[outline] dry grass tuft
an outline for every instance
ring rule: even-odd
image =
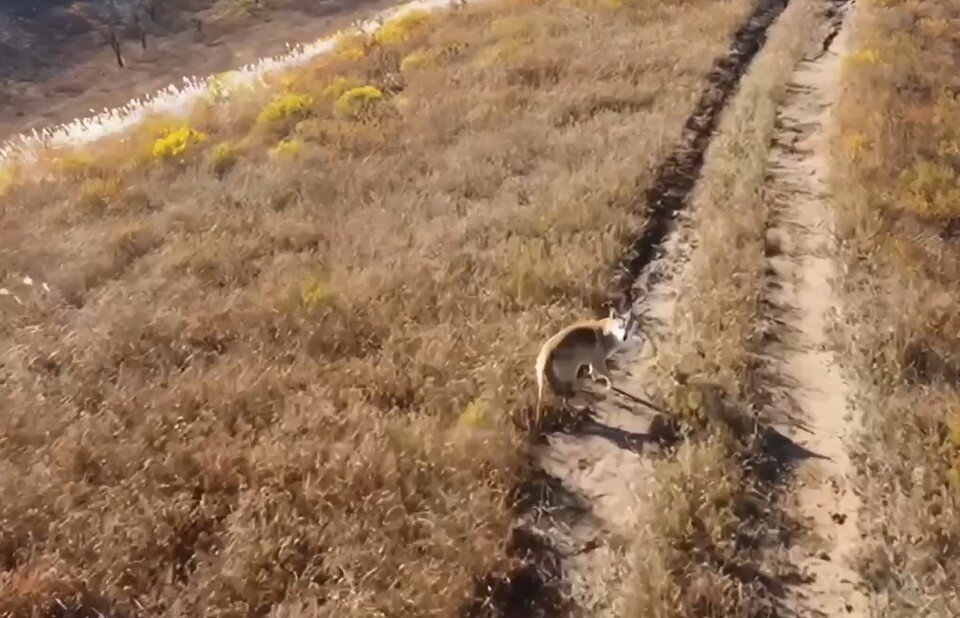
[[[845,331],[850,363],[861,375],[865,431],[859,446],[865,509],[861,528],[869,540],[860,565],[884,616],[916,616],[920,607],[925,615],[957,615],[960,611],[960,574],[954,566],[960,556],[960,504],[957,497],[958,451],[955,428],[960,395],[960,318],[955,305],[960,293],[960,254],[955,243],[960,227],[960,138],[960,61],[956,55],[957,31],[944,26],[960,20],[960,6],[953,2],[937,0],[930,2],[872,2],[858,7],[850,59],[871,60],[846,63],[844,67],[845,86],[839,108],[835,183],[849,265],[845,277],[851,321]]]
[[[737,463],[730,460],[726,447],[717,435],[704,440],[682,444],[672,459],[658,462],[653,473],[657,482],[632,548],[632,576],[626,580],[624,615],[649,617],[758,615],[749,606],[749,595],[731,588],[729,577],[717,568],[740,559],[736,538],[741,523],[736,502],[742,490]]]
[[[79,170],[59,174],[45,161],[14,182],[0,212],[0,283],[18,296],[0,296],[0,496],[0,613],[65,604],[114,615],[452,615],[486,573],[506,573],[511,490],[525,468],[520,431],[533,402],[531,365],[540,340],[563,322],[601,310],[615,258],[643,220],[634,202],[690,112],[710,65],[747,9],[744,0],[689,0],[606,7],[563,0],[547,3],[523,0],[405,25],[387,42],[363,39],[362,54],[335,55],[217,105],[201,101],[187,124],[157,117],[125,135],[88,147]],[[401,61],[415,50],[443,50],[424,71],[401,72]],[[337,115],[334,105],[355,88],[366,94],[350,100],[383,99],[355,114]],[[505,40],[522,41],[517,52],[488,66],[475,61]],[[538,25],[528,33],[490,25],[499,16]],[[268,108],[279,117],[265,129],[256,119]],[[290,94],[312,102],[287,106]]]

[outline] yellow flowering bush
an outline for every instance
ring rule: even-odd
[[[260,113],[257,120],[260,123],[271,123],[295,116],[301,116],[306,115],[313,104],[313,99],[310,95],[291,93],[287,93],[276,98],[267,105]]]
[[[204,142],[208,139],[207,135],[186,125],[167,131],[154,141],[151,152],[154,159],[172,159],[181,157],[189,150],[195,146]]]
[[[323,88],[321,96],[326,99],[336,100],[346,92],[359,86],[362,84],[351,78],[343,76],[337,76],[332,79],[328,85]]]
[[[410,10],[403,14],[386,21],[374,34],[374,40],[382,45],[402,42],[408,40],[419,30],[428,23],[431,17],[428,11],[422,10]]]
[[[339,115],[344,116],[357,117],[372,105],[384,99],[382,91],[374,86],[367,85],[353,88],[348,90],[338,97],[334,105],[334,111]]]

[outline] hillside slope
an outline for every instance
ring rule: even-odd
[[[0,582],[0,615],[471,616],[948,616],[960,614],[956,560],[960,545],[960,343],[957,339],[960,119],[955,2],[808,0],[500,0],[393,18],[372,34],[346,34],[330,53],[227,93],[222,75],[179,117],[151,115],[130,130],[75,148],[38,149],[37,160],[0,166]],[[588,385],[567,407],[550,400],[536,420],[533,363],[542,340],[573,320],[606,314],[611,306],[640,317],[646,341],[616,354],[615,392]]]
[[[527,474],[521,431],[533,402],[531,366],[540,339],[564,322],[604,309],[613,264],[646,215],[635,199],[682,130],[715,60],[750,7],[741,0],[647,3],[565,0],[558,2],[511,2],[467,9],[445,18],[419,13],[388,24],[376,36],[345,38],[336,53],[224,101],[213,92],[185,122],[155,117],[129,134],[71,151],[48,152],[37,166],[8,167],[0,228],[0,296],[4,417],[0,442],[0,512],[3,610],[16,612],[68,603],[108,613],[260,615],[275,611],[352,615],[448,615],[470,598],[486,598],[523,557],[507,555],[514,491]]]
[[[306,1],[297,0],[112,0],[125,11],[115,13],[105,10],[109,0],[84,0],[80,2],[53,1],[0,5],[0,143],[20,133],[88,116],[91,110],[119,107],[133,98],[151,94],[186,76],[215,74],[264,57],[285,52],[287,46],[307,43],[372,11],[390,4],[385,0]],[[123,67],[119,67],[108,36],[115,32]]]

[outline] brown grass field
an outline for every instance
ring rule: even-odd
[[[845,225],[842,231],[849,259],[846,282],[850,308],[847,347],[851,364],[860,371],[864,387],[860,397],[866,425],[859,448],[865,510],[861,525],[867,539],[860,566],[884,616],[950,616],[960,614],[960,571],[955,567],[960,556],[960,318],[960,250],[957,245],[960,217],[960,61],[958,56],[960,4],[949,0],[925,2],[874,1],[859,3],[855,42],[845,66],[845,84],[838,117],[840,131],[836,145],[836,191]]]
[[[526,470],[523,430],[533,403],[532,366],[539,341],[565,321],[601,312],[614,265],[645,218],[637,197],[678,135],[712,63],[750,7],[745,0],[520,0],[391,24],[376,40],[356,40],[328,58],[225,102],[213,99],[196,107],[187,123],[156,117],[132,134],[73,152],[48,153],[39,164],[0,170],[0,376],[0,615],[69,615],[342,616],[450,615],[477,594],[482,577],[508,573],[514,562],[506,553],[514,489]]]

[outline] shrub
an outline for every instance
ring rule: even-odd
[[[232,83],[235,79],[236,75],[235,71],[224,71],[214,75],[207,81],[207,98],[214,101],[219,101],[225,99],[228,95],[232,87]]]
[[[481,400],[473,400],[466,406],[459,416],[458,420],[458,424],[462,426],[467,426],[476,428],[481,427],[486,423],[487,417],[487,407]]]
[[[433,64],[436,56],[428,50],[417,50],[407,55],[401,60],[399,68],[401,72],[408,73],[422,69]]]
[[[154,141],[151,152],[154,159],[171,159],[181,157],[189,150],[195,146],[202,143],[208,139],[208,135],[185,125],[169,131]]]
[[[393,102],[395,107],[401,114],[406,113],[414,109],[410,98],[402,95],[401,95],[394,98]]]
[[[270,152],[271,156],[276,157],[293,157],[299,155],[303,150],[304,144],[301,140],[294,138],[281,140]]]
[[[372,106],[383,99],[383,92],[374,86],[367,85],[350,89],[338,97],[334,105],[334,111],[338,114],[344,116],[357,117]]]
[[[496,18],[490,25],[491,31],[499,38],[524,38],[529,37],[533,31],[533,25],[531,21],[514,16]]]
[[[333,78],[329,84],[322,90],[321,96],[326,99],[336,100],[346,92],[355,88],[362,84],[351,78],[343,76],[338,76]]]
[[[15,164],[11,163],[5,163],[0,169],[0,197],[4,197],[17,186],[20,182],[22,174],[19,167]]]
[[[337,38],[334,48],[334,55],[347,60],[357,60],[365,56],[368,38],[364,34],[354,32],[344,34]]]
[[[949,21],[945,19],[922,18],[919,22],[920,29],[930,36],[940,38],[948,36],[951,31],[952,27]]]
[[[280,78],[280,83],[284,90],[291,91],[301,90],[303,83],[303,73],[300,71],[291,71],[283,74]]]
[[[960,412],[955,411],[947,415],[948,423],[948,442],[946,446],[947,456],[952,462],[952,468],[949,473],[949,480],[953,485],[955,491],[960,490]]]
[[[75,149],[71,149],[54,155],[52,162],[53,169],[59,174],[72,178],[80,178],[89,170],[93,162],[90,155]]]
[[[211,167],[217,174],[221,174],[227,171],[236,161],[239,150],[235,144],[229,141],[219,142],[210,152],[209,157],[209,162]]]
[[[145,136],[151,140],[162,137],[184,125],[172,117],[167,115],[156,113],[150,113],[141,124],[136,127],[132,133],[134,137],[141,136]]]
[[[315,277],[311,277],[302,283],[300,287],[300,303],[303,308],[314,308],[322,305],[329,301],[332,296],[332,289],[329,283],[325,280]]]
[[[86,180],[80,185],[77,202],[77,205],[84,210],[101,210],[107,207],[120,196],[121,188],[118,180],[114,179],[107,180],[96,178]]]
[[[431,15],[426,10],[410,10],[401,15],[386,21],[381,28],[376,31],[374,35],[376,42],[383,45],[407,41],[431,19]]]
[[[925,160],[920,160],[900,175],[900,196],[904,206],[918,215],[936,217],[960,214],[960,177],[949,165]]]
[[[513,39],[508,39],[486,47],[479,52],[473,61],[478,67],[483,68],[494,67],[505,63],[514,61],[521,57],[530,45],[525,41]]]
[[[304,94],[289,93],[280,96],[271,101],[260,113],[257,120],[261,123],[269,123],[278,121],[295,116],[302,116],[306,115],[313,104],[313,100],[311,96]]]
[[[864,152],[867,146],[867,141],[865,135],[855,132],[842,136],[843,151],[851,158],[857,158]]]
[[[623,0],[600,0],[599,4],[601,7],[612,10],[616,10],[624,7],[627,3]]]
[[[859,50],[848,55],[844,58],[844,62],[848,65],[855,65],[859,64],[872,65],[878,64],[880,60],[880,55],[878,51],[874,50]]]

